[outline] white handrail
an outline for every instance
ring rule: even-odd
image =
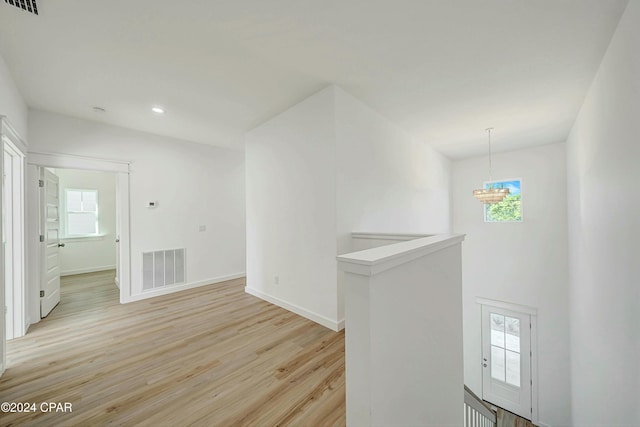
[[[463,407],[464,411],[464,427],[495,427],[497,420],[496,413],[492,410],[469,389],[465,385],[464,390],[464,403]]]

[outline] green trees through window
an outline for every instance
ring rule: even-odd
[[[488,183],[485,183],[485,188],[509,188],[510,192],[502,201],[498,203],[485,205],[485,222],[517,222],[522,221],[521,194],[521,180],[511,180],[509,181],[496,181]]]

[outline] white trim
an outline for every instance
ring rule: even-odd
[[[7,342],[6,330],[7,328],[6,323],[5,294],[6,296],[5,286],[7,286],[5,278],[5,267],[4,244],[2,243],[3,237],[0,240],[0,320],[0,376],[3,374],[6,361],[6,354]],[[4,143],[1,151],[0,149],[0,177],[2,177],[4,173]],[[4,185],[0,185],[0,212],[2,212],[4,208]],[[0,133],[2,130],[2,123],[5,121],[0,121]],[[3,137],[1,141],[5,141]]]
[[[11,205],[13,209],[11,216],[13,221],[11,256],[12,260],[12,269],[14,282],[4,286],[12,286],[13,301],[5,301],[5,305],[12,304],[13,322],[13,331],[12,338],[23,337],[26,333],[26,298],[25,285],[26,281],[25,250],[25,189],[24,185],[25,167],[25,154],[14,144],[15,140],[10,139],[3,135],[3,156],[9,154],[13,160],[12,168],[17,166],[18,170],[14,169],[12,178],[13,186],[12,192],[13,197]],[[13,192],[17,188],[17,196]]]
[[[404,241],[415,240],[415,239],[433,236],[435,234],[418,234],[396,233],[384,233],[362,232],[352,232],[351,236],[355,239],[364,239],[387,240],[397,240]]]
[[[10,140],[13,145],[21,152],[23,156],[27,154],[28,144],[20,137],[18,133],[15,129],[11,124],[6,116],[0,114],[0,120],[2,123],[2,129],[0,129],[0,133],[5,137]]]
[[[532,423],[539,426],[538,389],[538,367],[537,360],[538,362],[537,343],[537,314],[530,314],[531,328],[530,334],[531,346],[531,359],[530,363],[531,373],[531,381],[532,379],[531,388],[532,410]]]
[[[84,268],[80,269],[70,270],[61,271],[60,276],[69,276],[73,275],[89,273],[98,272],[102,271],[115,270],[116,266],[114,265],[106,265],[108,266],[103,266]]]
[[[204,286],[211,285],[230,280],[241,278],[246,276],[246,272],[240,272],[232,274],[194,282],[161,288],[145,291],[142,293],[127,297],[124,299],[121,298],[121,303],[128,303],[147,299],[163,295],[171,294],[177,292],[185,290]]]
[[[339,270],[361,275],[370,276],[422,257],[460,243],[464,240],[465,235],[461,234],[444,234],[400,242],[388,245],[351,253],[338,256],[337,258]]]
[[[17,338],[25,335],[28,327],[28,313],[26,293],[26,206],[25,180],[26,168],[25,156],[27,151],[27,145],[5,116],[0,115],[0,130],[2,150],[0,154],[0,178],[3,174],[5,150],[13,159],[12,168],[14,172],[12,178],[13,187],[12,192],[13,197],[11,202],[13,223],[11,247],[12,261],[13,283],[5,283],[5,262],[4,244],[0,243],[0,276],[3,284],[0,288],[2,295],[0,299],[0,312],[3,317],[1,337],[2,341],[0,348],[0,376],[6,366],[6,320],[5,307],[11,304],[12,308],[13,334],[12,338]],[[11,286],[13,301],[5,301],[6,286]],[[0,209],[4,198],[3,183],[0,187]]]
[[[66,243],[79,243],[87,241],[100,241],[104,240],[105,236],[108,236],[105,234],[99,234],[97,235],[75,236],[68,236],[62,237],[61,236],[60,241]]]
[[[520,304],[503,301],[495,300],[487,298],[481,297],[476,297],[476,304],[487,305],[498,308],[505,309],[522,313],[534,316],[537,316],[537,308]]]
[[[122,304],[126,299],[132,295],[131,273],[131,257],[130,194],[130,178],[129,173],[118,173],[116,176],[116,238],[118,242],[117,254],[117,278],[119,282],[120,294],[120,300]]]
[[[64,154],[29,152],[27,158],[27,163],[45,167],[69,169],[74,169],[106,172],[129,173],[130,169],[129,167],[131,162],[127,162],[111,160],[106,160],[88,157],[76,156]]]
[[[303,308],[297,305],[288,302],[281,299],[264,293],[255,289],[245,286],[245,292],[249,294],[264,300],[313,321],[334,331],[339,331],[344,328],[344,319],[337,321],[330,319],[326,317]]]

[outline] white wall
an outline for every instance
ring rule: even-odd
[[[481,395],[481,338],[480,309],[475,297],[482,297],[536,307],[538,312],[539,421],[549,425],[570,425],[570,406],[568,292],[565,145],[561,143],[493,155],[494,179],[522,178],[523,223],[484,223],[483,205],[472,196],[472,191],[488,180],[488,157],[482,157],[453,162],[453,228],[456,233],[467,233],[463,249],[463,290],[465,382],[476,394]]]
[[[423,142],[415,140],[394,124],[340,88],[335,87],[335,120],[337,175],[336,187],[337,215],[337,254],[344,254],[355,250],[351,236],[353,231],[401,233],[422,233],[426,234],[445,233],[450,231],[450,161]],[[339,318],[344,319],[344,280],[342,272],[338,272],[338,296]]]
[[[337,202],[338,254],[352,251],[351,233],[355,231],[401,233],[422,233],[426,234],[445,233],[450,231],[450,161],[423,142],[415,140],[394,124],[363,103],[339,88],[335,88],[335,112],[337,151],[337,179],[336,186]]]
[[[66,189],[75,189],[98,190],[98,219],[99,237],[83,238],[64,238],[66,234],[65,221],[61,221],[63,240],[65,247],[60,250],[59,255],[61,275],[69,275],[111,269],[116,267],[116,177],[113,173],[86,171],[67,169],[56,169],[55,173],[59,178],[61,209],[61,218],[65,217],[66,211],[64,202]]]
[[[29,110],[30,151],[67,154],[132,162],[130,176],[131,280],[133,296],[142,296],[141,274],[142,252],[146,251],[179,248],[186,248],[187,268],[187,284],[197,285],[245,273],[245,257],[244,156],[242,152],[187,142],[37,110]],[[145,203],[151,200],[158,201],[158,208],[148,209]],[[199,225],[206,225],[206,231],[200,232]]]
[[[24,141],[27,141],[27,120],[28,108],[18,89],[2,56],[0,56],[0,115],[6,116],[10,124]]]
[[[640,26],[640,0],[631,0],[621,20],[568,139],[569,236],[570,270],[572,407],[574,425],[581,426],[601,425],[640,426],[640,321],[638,317],[640,306],[640,202],[637,187],[640,182]]]
[[[336,217],[335,184],[336,176],[334,114],[334,90],[330,87],[296,105],[248,133],[246,137],[247,243],[247,291],[335,329],[338,321],[336,277]],[[279,283],[274,283],[277,275]]]
[[[27,107],[16,85],[2,56],[0,56],[0,115],[6,116],[7,120],[22,139],[25,142],[27,138]],[[0,275],[3,285],[0,289],[0,307],[4,307],[5,303],[4,298],[5,293],[4,288],[5,285],[4,280],[5,275],[4,270],[4,257],[2,248],[0,248]],[[3,363],[2,356],[5,351],[4,345],[5,321],[5,316],[0,314],[0,365]],[[0,184],[0,208],[2,205],[2,189]],[[2,169],[2,153],[0,153],[0,172]],[[0,374],[1,374],[5,367],[0,366]]]
[[[248,133],[246,139],[247,175],[247,246],[248,291],[327,325],[341,327],[344,318],[342,276],[336,269],[335,255],[352,251],[351,231],[404,232],[449,232],[450,217],[449,200],[449,161],[426,145],[410,138],[396,126],[338,87],[329,86]],[[277,275],[280,284],[274,284]]]
[[[345,274],[347,311],[346,350],[346,388],[347,424],[354,426],[462,426],[463,378],[461,244],[463,236],[433,236],[339,257],[339,267]]]

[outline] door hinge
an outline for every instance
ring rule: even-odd
[[[45,297],[45,291],[43,290],[40,291],[40,295],[41,299],[43,297]]]
[[[39,187],[42,188],[43,188],[45,184],[44,180],[39,180],[38,183]]]
[[[39,237],[39,241],[42,242],[46,241],[45,240],[45,236],[44,235],[40,235]]]

